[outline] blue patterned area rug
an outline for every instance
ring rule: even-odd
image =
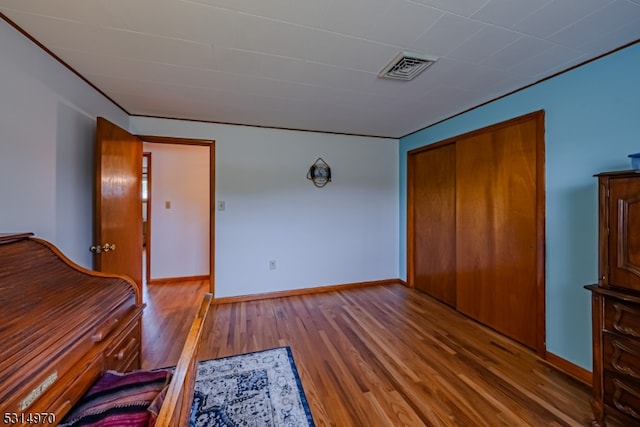
[[[191,426],[203,427],[315,427],[289,347],[280,347],[273,349],[200,362],[198,368],[195,386],[195,393],[191,419]]]

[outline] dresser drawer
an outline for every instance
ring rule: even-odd
[[[102,354],[98,352],[94,352],[90,357],[86,357],[77,363],[74,370],[70,371],[57,380],[51,387],[48,393],[45,394],[27,409],[17,413],[23,415],[22,419],[15,420],[19,422],[12,424],[8,425],[21,426],[35,425],[29,421],[29,417],[42,417],[41,421],[34,424],[39,425],[57,425],[72,408],[74,405],[100,376],[104,370],[104,360]]]
[[[640,413],[637,408],[640,408],[640,385],[628,379],[612,375],[605,375],[604,382],[604,401],[606,405],[616,409],[633,420],[640,422]]]
[[[604,330],[614,332],[627,336],[640,339],[640,304],[629,303],[615,298],[605,298],[604,325]]]
[[[603,368],[619,376],[623,375],[634,379],[640,381],[640,341],[625,338],[618,335],[606,333],[603,336]]]
[[[107,349],[105,353],[106,365],[106,369],[124,372],[134,369],[140,368],[140,339],[139,320],[130,324],[114,341]]]

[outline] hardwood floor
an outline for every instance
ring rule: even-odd
[[[200,352],[201,360],[281,346],[290,346],[317,426],[519,426],[585,426],[591,423],[590,388],[551,367],[528,349],[484,327],[418,291],[398,285],[363,288],[309,295],[216,305],[209,320]],[[145,293],[146,308],[143,320],[143,369],[174,365],[202,294],[209,288],[205,282],[181,285],[152,285]]]

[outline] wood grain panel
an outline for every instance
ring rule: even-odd
[[[411,210],[413,249],[411,254],[413,262],[412,276],[409,282],[416,288],[452,306],[456,304],[456,172],[455,143],[410,154],[409,179],[408,183],[410,196],[409,205]]]
[[[538,315],[537,281],[538,275],[537,184],[537,129],[535,120],[525,120],[459,139],[456,144],[456,173],[457,177],[456,196],[456,248],[458,296],[456,305],[460,311],[498,330],[532,348],[536,348],[538,333],[536,319]]]
[[[616,183],[610,186],[609,203],[609,234],[610,232],[608,266],[609,276],[607,282],[608,286],[630,289],[640,292],[640,180],[633,177],[610,177],[608,181]]]

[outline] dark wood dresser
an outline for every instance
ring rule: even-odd
[[[110,369],[124,371],[140,368],[141,315],[144,308],[136,285],[128,278],[90,271],[73,263],[50,243],[31,237],[31,233],[18,234],[0,234],[0,412],[3,425],[56,425],[101,374]]]
[[[612,416],[627,426],[640,426],[640,170],[606,172],[596,175],[599,182],[599,282],[585,287],[592,292],[593,362],[593,395],[591,403],[594,414],[593,426],[606,426],[606,417]]]

